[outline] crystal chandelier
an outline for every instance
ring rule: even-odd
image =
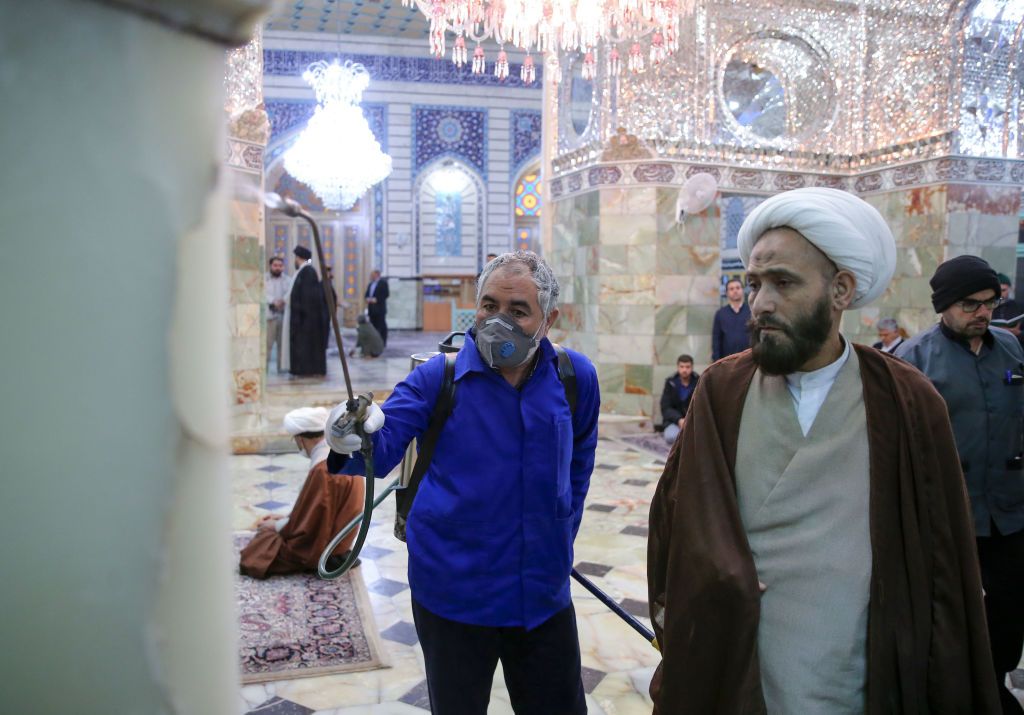
[[[284,166],[292,176],[308,185],[321,199],[325,207],[335,210],[348,210],[371,187],[386,178],[392,171],[392,158],[383,153],[358,105],[369,82],[369,75],[363,65],[348,61],[342,64],[336,59],[329,63],[321,60],[310,65],[301,77],[314,88],[318,104],[313,116],[294,144],[284,155]]]
[[[629,48],[626,66],[633,73],[643,72],[647,66],[638,38],[652,34],[648,62],[654,68],[678,49],[680,17],[693,10],[695,0],[402,0],[405,6],[416,5],[430,21],[430,51],[439,58],[446,54],[446,33],[451,32],[455,37],[451,60],[461,68],[468,60],[467,39],[476,42],[471,68],[474,75],[485,72],[485,57],[479,42],[492,37],[501,47],[493,72],[500,79],[507,77],[509,69],[504,46],[507,42],[527,52],[521,71],[521,78],[527,85],[535,80],[535,65],[531,52],[548,55],[547,64],[557,82],[557,51],[576,51],[584,54],[583,73],[592,77],[595,69],[594,50],[600,43],[623,44]],[[609,55],[609,71],[617,76],[623,67],[618,50],[613,46]]]

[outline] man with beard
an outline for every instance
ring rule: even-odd
[[[586,709],[575,615],[569,593],[573,548],[594,463],[600,397],[595,368],[585,356],[570,350],[559,351],[545,336],[558,315],[559,284],[547,263],[533,252],[517,251],[499,256],[485,266],[478,281],[476,319],[453,363],[454,405],[437,435],[432,459],[419,485],[406,524],[413,617],[423,653],[431,712],[437,715],[486,715],[495,669],[500,660],[514,712],[523,715],[582,715]],[[380,407],[370,406],[363,425],[373,436],[373,458],[377,476],[388,475],[414,439],[422,444],[442,389],[446,357],[440,354],[413,370]],[[359,437],[328,431],[328,468],[332,473],[364,474]],[[574,392],[562,380],[566,360],[571,363],[576,385]],[[335,408],[328,423],[336,426],[348,409],[345,402]]]
[[[870,303],[885,291],[896,265],[894,237],[875,208],[838,189],[810,188],[775,195],[755,209],[740,228],[738,245],[750,285],[752,349],[721,360],[704,371],[651,506],[648,570],[650,613],[664,658],[650,686],[656,712],[665,715],[835,715],[907,713],[992,714],[998,712],[969,513],[949,422],[940,396],[923,375],[897,359],[846,340],[839,331],[843,311]]]
[[[931,381],[946,402],[971,503],[996,682],[1005,714],[1021,714],[1024,710],[1005,686],[1006,674],[1018,666],[1024,641],[1024,473],[1022,469],[1022,412],[1024,405],[1024,355],[1014,334],[988,325],[1000,300],[1000,279],[986,261],[966,254],[942,263],[931,280],[933,308],[942,316],[937,324],[904,344],[895,354],[919,368]]]

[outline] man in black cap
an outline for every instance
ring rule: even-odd
[[[326,376],[326,355],[328,335],[329,314],[321,282],[317,273],[311,262],[312,254],[308,248],[298,244],[294,250],[296,272],[294,276],[290,295],[286,308],[282,344],[288,346],[287,354],[282,358],[282,368],[296,376]]]
[[[1014,335],[989,325],[1000,298],[1000,280],[986,261],[974,256],[959,256],[941,264],[931,280],[933,308],[942,315],[939,323],[900,346],[895,354],[921,369],[946,401],[973,513],[991,648],[1004,714],[1024,712],[1005,684],[1006,674],[1018,667],[1024,642],[1024,472],[1022,468],[1022,415],[1024,411],[1024,353]]]

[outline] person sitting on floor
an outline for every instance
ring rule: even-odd
[[[665,441],[669,444],[673,444],[684,424],[689,404],[699,378],[699,374],[693,371],[693,360],[692,356],[684,354],[677,358],[677,373],[666,379],[660,404],[663,421],[661,427]]]
[[[357,341],[355,346],[349,351],[349,357],[353,357],[357,349],[361,351],[362,358],[375,358],[380,356],[384,349],[384,344],[381,335],[369,320],[365,314],[360,314],[357,318]]]
[[[302,572],[316,572],[320,556],[333,537],[362,512],[366,480],[361,476],[333,475],[327,471],[326,460],[330,450],[324,438],[324,429],[330,413],[323,407],[304,407],[289,412],[284,419],[284,428],[293,438],[300,452],[310,457],[310,469],[290,514],[265,515],[257,523],[257,533],[240,554],[240,572],[244,575],[262,579],[271,575]],[[337,547],[327,563],[328,569],[336,569],[351,547],[356,535],[355,529]]]

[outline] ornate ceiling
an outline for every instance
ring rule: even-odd
[[[401,0],[290,0],[279,4],[278,8],[268,17],[264,25],[265,30],[295,31],[316,33],[392,37],[422,40],[428,36],[428,22],[418,9],[402,7]]]

